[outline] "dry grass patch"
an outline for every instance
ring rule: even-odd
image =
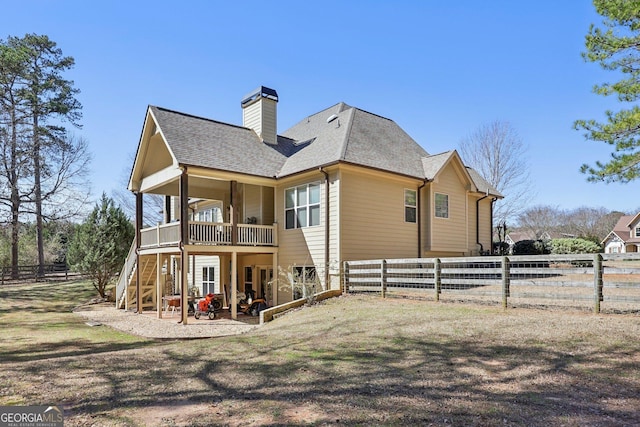
[[[193,426],[218,425],[241,426],[282,425],[466,425],[487,426],[522,425],[545,426],[633,425],[640,423],[640,317],[633,315],[596,315],[514,308],[503,312],[501,308],[348,295],[293,312],[245,335],[212,339],[152,342],[129,337],[130,341],[99,328],[87,328],[85,340],[92,344],[76,346],[68,339],[60,349],[45,354],[47,358],[27,357],[29,350],[17,344],[3,354],[0,372],[0,404],[61,404],[65,409],[66,425],[134,426],[139,425]],[[9,309],[0,318],[7,328],[19,328]],[[65,333],[62,327],[51,328],[51,341]]]

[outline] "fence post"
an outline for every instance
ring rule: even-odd
[[[439,258],[435,258],[437,259],[434,259],[434,281],[435,297],[435,301],[439,301],[440,297],[441,289],[441,261]]]
[[[508,299],[510,296],[510,261],[508,257],[504,256],[502,259],[502,304],[505,309],[508,307]]]
[[[603,299],[603,274],[602,255],[598,253],[599,254],[594,254],[593,264],[594,274],[594,313],[599,315],[600,311],[600,304]]]
[[[383,259],[382,261],[381,259],[381,294],[382,298],[386,298],[387,278],[387,261]]]
[[[343,265],[343,292],[348,294],[349,290],[349,265],[347,261],[345,261]]]

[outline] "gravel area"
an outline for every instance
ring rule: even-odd
[[[75,308],[74,312],[85,319],[87,323],[93,326],[107,326],[131,334],[147,338],[162,339],[176,339],[207,338],[238,335],[259,327],[259,318],[240,315],[242,321],[229,319],[227,313],[220,313],[220,317],[210,321],[205,315],[197,320],[193,317],[189,317],[186,325],[179,323],[181,319],[180,313],[163,315],[163,319],[158,319],[155,311],[144,312],[140,314],[115,308],[112,303],[86,304]]]

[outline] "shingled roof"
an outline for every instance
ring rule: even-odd
[[[621,240],[626,243],[640,243],[640,237],[636,237],[633,233],[633,227],[639,224],[638,219],[640,219],[640,213],[634,215],[625,215],[621,216],[611,232],[607,236],[602,242],[603,243],[607,241],[611,236],[615,234]]]
[[[177,112],[154,106],[149,106],[151,111],[162,134],[169,148],[179,164],[243,173],[260,176],[273,177],[286,158],[283,154],[264,144],[253,130],[238,126]]]
[[[348,105],[342,102],[305,118],[280,135],[276,145],[264,143],[252,129],[178,112],[155,106],[149,108],[171,152],[179,164],[248,174],[258,176],[279,178],[339,162],[353,164],[427,180],[432,179],[451,157],[453,151],[432,156],[426,151],[392,120]],[[474,171],[467,168],[471,180],[482,193],[488,191],[493,195],[502,196]]]

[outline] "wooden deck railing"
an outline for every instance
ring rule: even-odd
[[[200,245],[233,245],[233,227],[231,223],[189,222],[189,241],[185,244]],[[236,244],[243,246],[276,246],[276,226],[245,224],[237,224]],[[168,223],[141,230],[141,248],[149,248],[176,245],[180,240],[180,222]]]

